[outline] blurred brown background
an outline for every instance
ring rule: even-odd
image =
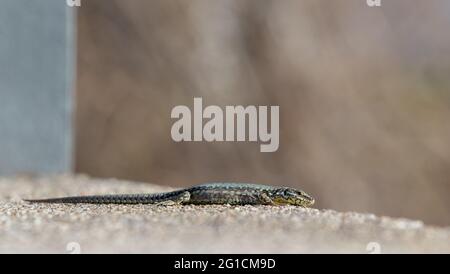
[[[78,10],[78,51],[77,172],[103,177],[115,177],[178,186],[183,186],[209,181],[239,181],[300,187],[316,197],[318,207],[421,219],[430,224],[450,225],[450,53],[450,1],[442,0],[383,0],[381,8],[369,8],[364,0],[269,0],[235,1],[179,0],[88,0]],[[170,111],[176,105],[192,106],[194,97],[203,97],[204,105],[280,105],[280,149],[275,153],[261,153],[255,143],[176,143],[172,141]]]

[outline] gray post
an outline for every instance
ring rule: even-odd
[[[72,146],[73,133],[72,124],[74,71],[74,8],[70,8],[64,0],[0,0],[0,175],[11,175],[19,173],[63,173],[72,171]]]

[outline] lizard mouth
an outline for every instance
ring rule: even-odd
[[[303,200],[303,204],[307,206],[310,206],[314,204],[315,203],[315,199],[312,197],[308,195],[302,195],[301,201],[302,200]]]
[[[314,204],[315,203],[315,199],[311,197],[310,196],[308,201],[307,199],[307,205],[310,206]]]
[[[315,202],[315,200],[311,197],[301,197],[299,198],[292,198],[288,199],[282,198],[278,198],[274,199],[275,204],[278,205],[294,205],[299,206],[308,207],[314,204]]]
[[[289,202],[292,204],[298,205],[300,206],[307,207],[311,206],[315,203],[315,199],[308,195],[302,195],[299,197],[297,197],[293,199],[294,200]]]

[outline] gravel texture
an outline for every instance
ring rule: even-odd
[[[363,253],[378,252],[385,253],[402,252],[450,253],[450,228],[442,228],[426,226],[420,221],[375,216],[371,214],[361,214],[350,212],[342,213],[331,210],[306,209],[289,206],[282,207],[262,206],[168,206],[142,205],[88,205],[32,204],[21,201],[25,198],[42,198],[71,195],[155,192],[171,190],[170,188],[149,184],[113,180],[93,179],[83,176],[57,176],[45,178],[0,178],[0,253],[68,253],[72,251],[84,253],[317,253],[325,252],[340,253]]]

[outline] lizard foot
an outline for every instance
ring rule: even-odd
[[[156,204],[156,205],[161,206],[173,206],[180,205],[189,201],[190,199],[190,193],[187,191],[184,192],[180,194],[180,195],[169,200],[164,201],[157,203]]]

